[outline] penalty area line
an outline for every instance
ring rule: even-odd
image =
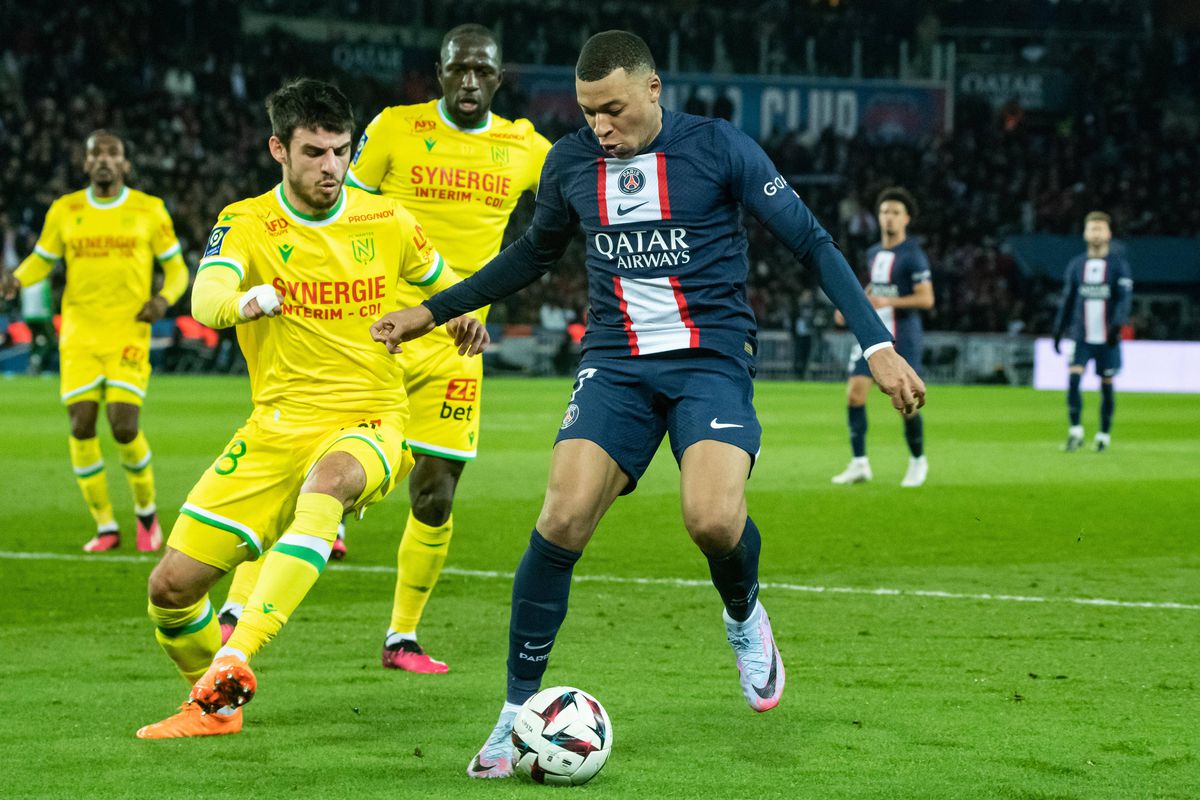
[[[800,593],[977,601],[982,602],[1064,604],[1084,606],[1183,611],[1200,611],[1200,605],[1168,601],[1133,601],[1099,598],[1051,597],[994,593],[973,593],[936,590],[831,586],[822,586],[777,582],[762,582],[761,588]],[[158,560],[158,556],[108,555],[89,555],[60,553],[0,551],[0,560],[29,561],[53,561],[102,563],[151,564]],[[682,588],[711,587],[711,581],[695,579],[632,577],[584,574],[574,576],[574,582],[622,585],[639,585]],[[446,566],[441,574],[467,578],[512,580],[512,573],[492,570],[474,570]],[[365,565],[330,563],[329,569],[337,572],[395,574],[395,567],[380,565]]]

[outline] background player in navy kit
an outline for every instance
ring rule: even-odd
[[[1100,430],[1094,438],[1094,449],[1101,453],[1111,445],[1110,432],[1115,406],[1114,377],[1121,369],[1120,332],[1130,315],[1133,285],[1129,263],[1121,256],[1110,252],[1111,222],[1108,214],[1094,210],[1085,217],[1084,239],[1087,244],[1087,253],[1079,255],[1070,262],[1064,276],[1064,286],[1054,327],[1054,349],[1060,353],[1060,342],[1065,334],[1074,340],[1074,351],[1070,368],[1067,398],[1070,426],[1064,450],[1072,453],[1084,444],[1084,429],[1081,421],[1082,405],[1081,380],[1088,362],[1094,359],[1101,384]]]
[[[538,691],[552,644],[565,617],[573,567],[604,513],[620,494],[631,492],[667,433],[680,469],[684,526],[708,559],[712,579],[723,601],[727,637],[735,653],[744,697],[753,709],[764,712],[778,704],[785,676],[766,613],[758,601],[759,533],[748,514],[744,488],[761,437],[752,401],[756,324],[744,293],[749,260],[741,207],[758,217],[806,266],[816,271],[823,289],[846,316],[880,385],[898,409],[913,411],[924,402],[924,384],[898,354],[840,251],[756,143],[726,122],[665,111],[658,104],[661,87],[649,49],[637,35],[609,30],[587,40],[576,67],[577,99],[589,126],[559,140],[550,151],[542,174],[533,223],[523,236],[463,284],[464,291],[442,293],[421,305],[386,315],[373,326],[372,335],[395,352],[399,343],[427,333],[450,308],[476,308],[508,295],[540,278],[564,252],[577,227],[585,229],[590,308],[583,358],[554,449],[544,505],[514,580],[506,701],[491,736],[467,769],[471,777],[508,777],[511,773],[511,727],[518,705]]]
[[[934,308],[934,293],[928,259],[918,242],[907,238],[907,227],[918,212],[915,202],[909,191],[899,187],[890,187],[879,193],[876,203],[882,242],[869,248],[867,257],[870,273],[867,293],[880,318],[894,336],[897,351],[919,374],[922,369],[923,327],[920,311]],[[852,459],[845,470],[831,479],[834,484],[850,484],[872,480],[872,473],[866,451],[867,414],[866,403],[872,376],[860,347],[856,346],[851,355],[847,391],[849,424]],[[904,416],[904,435],[910,451],[910,461],[901,485],[905,487],[920,487],[927,479],[928,465],[924,452],[923,419],[918,411]]]

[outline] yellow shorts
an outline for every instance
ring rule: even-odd
[[[409,445],[415,453],[463,461],[473,460],[477,454],[483,370],[481,357],[460,356],[448,336],[439,330],[427,336],[405,343],[403,353],[406,391],[410,405],[410,415],[407,431]]]
[[[103,351],[86,349],[75,346],[60,348],[60,394],[63,404],[70,405],[81,401],[126,403],[142,406],[151,373],[147,341],[130,344],[118,349]]]
[[[227,571],[245,560],[254,560],[271,547],[291,523],[300,487],[315,464],[329,452],[345,452],[357,459],[367,473],[366,487],[354,506],[359,512],[381,499],[411,471],[414,461],[404,437],[402,413],[372,419],[352,415],[325,421],[277,419],[269,409],[256,409],[189,493],[167,545],[199,561]]]

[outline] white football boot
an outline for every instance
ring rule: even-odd
[[[512,731],[517,712],[515,709],[502,711],[496,724],[488,739],[467,768],[467,775],[472,778],[507,778],[513,775],[513,754]]]
[[[910,457],[908,467],[905,475],[901,483],[901,487],[912,488],[921,486],[926,482],[928,471],[928,463],[926,457],[923,455],[919,457]]]
[[[853,457],[846,469],[831,479],[832,484],[844,485],[870,481],[873,477],[868,458],[864,457]]]
[[[745,697],[752,709],[758,712],[764,712],[778,705],[785,683],[785,674],[783,662],[776,646],[768,616],[761,603],[756,603],[755,608],[747,620],[740,622],[733,620],[726,611],[723,616],[727,632],[727,638],[737,658],[737,665],[740,675],[740,683]]]

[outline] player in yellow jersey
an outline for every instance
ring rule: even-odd
[[[381,309],[397,309],[401,284],[432,292],[458,282],[417,222],[398,202],[342,186],[350,156],[353,119],[348,101],[333,85],[303,78],[283,86],[267,102],[273,133],[269,141],[271,156],[281,164],[283,181],[270,192],[225,207],[209,238],[193,292],[193,313],[200,322],[219,328],[235,325],[250,375],[253,412],[189,493],[161,560],[149,578],[149,614],[157,629],[156,638],[192,688],[178,714],[138,730],[138,738],[172,738],[232,733],[241,730],[241,705],[252,697],[256,683],[247,661],[281,629],[325,567],[340,519],[380,500],[413,466],[404,431],[408,411],[400,361],[372,344],[368,326]],[[225,647],[207,595],[213,584],[242,561],[262,559],[262,570],[244,613]],[[460,318],[452,323],[463,353],[477,354],[487,342],[486,330],[476,319]]]
[[[163,200],[125,186],[130,166],[121,137],[102,129],[87,137],[84,169],[91,180],[87,189],[61,196],[50,207],[34,251],[12,274],[0,270],[3,294],[11,300],[20,286],[31,286],[46,278],[60,260],[66,263],[66,286],[62,302],[63,325],[60,342],[61,397],[70,418],[69,452],[76,479],[97,526],[97,533],[82,549],[91,553],[115,549],[120,542],[96,429],[100,403],[105,402],[107,417],[135,501],[138,550],[153,551],[161,547],[162,536],[156,512],[155,490],[150,447],[140,428],[140,412],[151,370],[149,359],[150,328],[187,289],[188,271]],[[152,292],[154,262],[163,268],[164,281],[157,295]]]
[[[550,143],[526,120],[509,121],[491,113],[492,99],[503,78],[501,52],[494,36],[481,25],[463,25],[448,31],[443,40],[437,74],[444,96],[438,101],[386,108],[367,126],[346,179],[349,184],[398,199],[416,217],[459,278],[471,275],[498,253],[506,224],[522,193],[535,190]],[[382,653],[383,666],[425,673],[447,672],[447,664],[429,657],[416,641],[416,629],[427,600],[442,570],[453,528],[452,503],[464,464],[476,457],[480,417],[482,361],[461,356],[444,332],[405,344],[405,386],[412,406],[407,438],[417,461],[409,480],[410,510],[397,556],[398,571],[393,610]],[[252,563],[238,570],[221,621],[231,625],[245,603],[254,582]],[[404,288],[401,306],[417,305],[423,298],[415,288]],[[484,320],[486,308],[476,314]]]

